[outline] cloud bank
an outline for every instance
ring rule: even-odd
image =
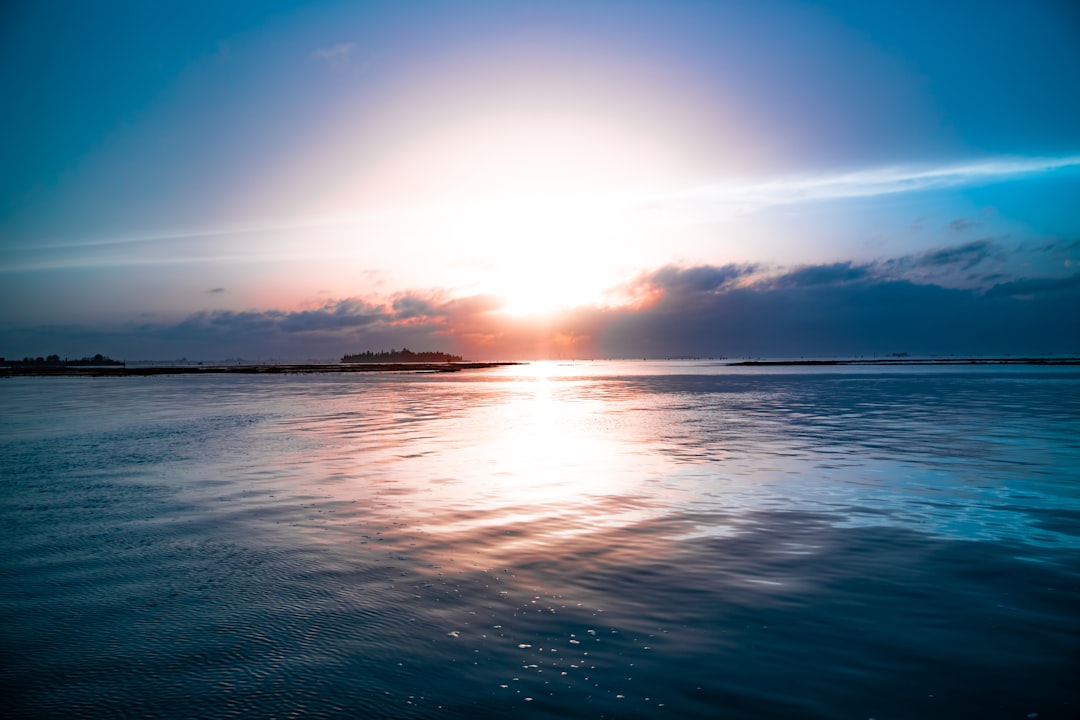
[[[473,359],[508,359],[689,356],[762,357],[863,356],[888,353],[985,355],[1080,353],[1080,273],[1071,262],[1080,246],[1076,241],[1046,241],[1035,247],[1007,248],[993,238],[985,238],[925,252],[866,263],[843,262],[776,269],[759,265],[687,266],[669,265],[643,273],[618,289],[627,305],[580,307],[544,318],[520,318],[502,312],[503,300],[492,295],[449,297],[439,291],[411,291],[380,299],[347,298],[300,310],[199,311],[178,322],[147,322],[102,330],[76,327],[5,328],[9,355],[101,351],[130,359],[176,358],[335,359],[348,352],[406,347],[449,351]],[[1055,274],[1020,276],[1003,272],[1018,252],[1066,259]]]

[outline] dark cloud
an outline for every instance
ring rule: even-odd
[[[651,300],[634,310],[614,310],[593,324],[596,354],[610,356],[809,356],[868,355],[902,351],[927,354],[1002,354],[1080,351],[1080,327],[1073,318],[1080,315],[1080,280],[1073,276],[1019,278],[1002,271],[1001,259],[1008,254],[995,239],[986,238],[962,244],[866,264],[838,263],[804,266],[777,275],[755,276],[752,269],[741,273],[716,267],[666,268],[650,276],[652,295],[638,283],[633,289],[637,295]],[[716,282],[693,282],[697,278],[723,278]]]
[[[384,314],[379,312],[364,312],[352,313],[339,310],[328,311],[324,310],[290,313],[280,321],[280,329],[287,333],[300,333],[322,331],[334,331],[365,326],[386,318]]]
[[[362,327],[393,317],[376,306],[353,300],[344,300],[314,310],[286,311],[277,310],[253,311],[206,311],[193,314],[174,325],[142,325],[143,330],[151,335],[167,335],[192,339],[215,337],[220,339],[245,340],[251,341],[283,336],[313,333],[331,333]]]
[[[867,277],[855,282],[805,285],[761,284],[717,294],[707,304],[666,302],[633,313],[625,312],[608,325],[597,348],[598,354],[612,356],[771,356],[786,357],[884,354],[899,351],[923,354],[1006,354],[1080,351],[1080,328],[1074,320],[1080,310],[1080,283],[1051,281],[1039,289],[1056,288],[1057,294],[1044,293],[1028,300],[1000,293],[990,294],[977,290]]]
[[[392,308],[396,317],[401,318],[414,318],[430,316],[435,312],[433,304],[430,300],[412,295],[407,294],[396,297],[392,303]]]
[[[928,251],[919,255],[909,256],[911,265],[920,268],[932,267],[957,266],[965,270],[969,269],[989,258],[999,251],[993,239],[986,238],[946,248]]]
[[[985,239],[874,263],[838,263],[804,266],[776,274],[752,265],[665,267],[638,277],[623,290],[638,302],[623,307],[584,307],[542,319],[521,319],[499,312],[503,300],[490,294],[450,299],[438,292],[411,292],[394,296],[383,303],[353,298],[303,310],[217,311],[195,313],[178,322],[143,322],[106,330],[2,327],[0,354],[9,356],[102,353],[121,358],[244,358],[335,359],[348,352],[406,347],[416,350],[443,350],[474,359],[709,356],[746,357],[868,356],[896,352],[969,355],[1080,353],[1080,273],[1066,275],[1058,263],[1045,273],[1019,276],[996,261],[1004,252],[994,240]]]
[[[1080,239],[1051,238],[1037,242],[1021,244],[1016,252],[1064,253],[1069,253],[1071,254],[1080,253]]]
[[[207,294],[222,294],[227,292],[225,288],[221,287],[216,287],[206,291]]]
[[[686,267],[671,265],[643,274],[620,289],[622,295],[635,299],[638,305],[652,306],[657,303],[680,305],[687,302],[698,302],[707,303],[710,296],[723,292],[739,282],[748,280],[759,266],[730,264],[722,266],[709,265]]]
[[[902,256],[881,261],[873,265],[872,273],[877,276],[896,280],[903,279],[957,286],[970,286],[971,270],[983,264],[1002,263],[1007,253],[994,238],[984,238],[957,245]]]
[[[1061,293],[1080,288],[1080,273],[1065,277],[1051,278],[1024,278],[996,284],[985,293],[989,297],[1014,297],[1021,298],[1050,293]],[[1076,317],[1080,318],[1080,307],[1074,307],[1078,314]]]
[[[950,222],[948,226],[950,231],[956,233],[960,233],[970,229],[979,227],[983,223],[966,218],[957,218]]]
[[[865,278],[870,271],[868,266],[853,265],[849,262],[800,267],[770,280],[769,284],[774,287],[781,288],[796,288],[847,283]]]
[[[717,292],[734,281],[751,274],[757,267],[753,265],[740,265],[730,264],[723,266],[701,266],[686,268],[667,266],[645,277],[650,283],[666,292],[678,295],[685,295]]]
[[[1053,237],[1031,242],[1023,243],[1014,250],[1012,259],[1019,264],[1023,264],[1025,268],[1025,275],[1035,275],[1042,274],[1040,270],[1054,275],[1053,270],[1070,269],[1080,268],[1080,239]]]
[[[248,312],[217,311],[195,313],[173,327],[179,335],[192,337],[209,334],[224,336],[233,335],[247,336],[273,331],[280,320],[285,314],[280,311]],[[153,325],[143,325],[148,329]]]

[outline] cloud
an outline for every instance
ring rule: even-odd
[[[233,312],[229,311],[201,312],[192,314],[172,328],[179,336],[195,338],[210,337],[231,337],[240,338],[269,333],[275,330],[279,321],[285,314],[279,310],[265,311]],[[143,328],[149,330],[163,329],[147,323]]]
[[[969,270],[992,260],[1005,261],[1008,254],[998,242],[989,237],[957,245],[871,262],[857,263],[851,261],[807,265],[777,269],[758,264],[683,267],[670,265],[642,275],[627,285],[623,295],[648,298],[653,302],[666,298],[688,298],[692,296],[724,293],[735,289],[751,287],[774,290],[841,285],[866,280],[883,282],[901,280],[918,283],[932,283],[947,287],[962,287],[977,286],[985,290],[1005,276],[983,277],[983,283],[973,283]]]
[[[688,267],[668,265],[650,272],[643,273],[623,286],[612,290],[611,296],[620,299],[623,304],[643,307],[677,298],[687,299],[721,292],[733,284],[750,277],[757,271],[759,266],[751,264],[729,264],[722,266],[705,265]]]
[[[392,308],[397,318],[408,319],[428,317],[435,313],[435,308],[430,300],[409,294],[396,297],[392,303]]]
[[[868,268],[872,275],[879,278],[938,284],[944,287],[967,287],[984,290],[991,286],[1007,268],[1010,253],[998,238],[987,237],[960,244],[887,259],[871,264]]]
[[[175,322],[140,322],[113,328],[3,328],[1,353],[11,356],[100,352],[122,358],[227,358],[335,359],[348,352],[406,347],[416,350],[443,350],[474,359],[711,356],[743,357],[858,356],[905,351],[915,354],[1013,354],[1080,353],[1080,272],[1059,270],[1056,274],[1020,276],[994,264],[1007,253],[998,242],[986,239],[873,262],[821,264],[779,269],[752,265],[663,266],[631,280],[621,294],[640,301],[617,307],[581,307],[544,318],[519,318],[500,312],[504,300],[491,294],[452,298],[444,291],[411,291],[382,299],[348,298],[298,310],[204,311]],[[1042,254],[1042,244],[1027,250],[1029,255]],[[1053,248],[1071,246],[1063,240]]]
[[[994,240],[985,239],[865,264],[847,262],[803,266],[766,272],[762,268],[666,267],[633,282],[634,293],[651,296],[651,302],[629,309],[615,309],[584,329],[595,342],[591,348],[600,356],[838,356],[896,352],[955,354],[1080,353],[1080,329],[1073,320],[1080,309],[1080,274],[1022,278],[989,269],[979,274],[972,270],[993,265],[1009,254]]]
[[[797,268],[775,278],[771,282],[772,287],[784,288],[809,287],[824,285],[833,285],[855,281],[866,277],[871,269],[867,266],[854,265],[850,262],[808,266]]]
[[[859,198],[997,183],[1053,171],[1080,167],[1080,154],[1059,157],[995,158],[954,164],[890,166],[849,171],[781,177],[762,181],[732,180],[686,188],[648,198],[649,208],[671,218],[697,216],[699,220],[757,211],[776,206]]]
[[[1063,293],[1080,288],[1080,273],[1068,276],[1052,278],[1024,278],[996,284],[987,291],[986,295],[990,297],[1005,297],[1028,298],[1049,293]],[[1075,311],[1080,312],[1080,307],[1073,307]]]
[[[386,311],[354,301],[340,301],[334,306],[316,310],[295,312],[286,314],[279,323],[280,331],[287,333],[305,333],[325,331],[338,331],[366,326],[387,319]]]
[[[1030,250],[1047,253],[1058,252],[1064,252],[1080,254],[1080,239],[1073,239],[1069,240],[1061,238],[1053,238],[1033,243],[1025,243],[1018,248],[1019,251]]]
[[[339,42],[327,47],[314,50],[311,54],[312,58],[324,61],[333,67],[344,67],[350,64],[352,54],[356,47],[356,43],[347,43]]]
[[[1013,250],[1013,254],[1022,262],[1027,255],[1028,265],[1038,265],[1068,269],[1080,267],[1080,239],[1068,239],[1056,237],[1040,240],[1024,242]]]
[[[948,226],[950,231],[954,233],[960,233],[981,226],[981,222],[972,220],[968,218],[957,218],[950,222]]]
[[[840,266],[805,267],[771,280],[705,296],[667,296],[663,302],[631,312],[618,312],[617,322],[607,322],[595,348],[597,354],[611,356],[775,356],[779,357],[871,355],[902,351],[921,354],[995,354],[1080,352],[1080,332],[1073,318],[1080,307],[1080,277],[1017,281],[985,291],[973,288],[953,288],[875,275],[873,267]]]
[[[647,193],[602,193],[587,199],[613,218],[620,217],[641,226],[691,224],[716,221],[773,207],[1003,182],[1060,170],[1080,168],[1080,155],[1037,158],[999,158],[951,165],[887,167],[756,180],[735,180]],[[298,216],[269,222],[237,223],[183,232],[59,242],[37,242],[20,246],[0,247],[0,275],[30,271],[121,267],[174,266],[180,264],[285,261],[296,259],[302,235],[336,229],[362,228],[373,237],[382,232],[390,236],[421,218],[428,224],[442,219],[457,222],[464,216],[486,212],[487,205],[474,203],[402,206],[391,209],[320,216]],[[515,206],[526,218],[580,213],[583,200],[579,193],[510,198],[500,204],[502,213]],[[314,51],[313,56],[328,62],[348,62],[355,45],[340,43]],[[973,219],[956,218],[950,226],[954,232],[965,232],[977,226]],[[926,219],[915,220],[911,231],[920,232]]]
[[[215,295],[216,294],[223,294],[227,292],[225,288],[221,287],[216,287],[206,291],[207,294]]]
[[[663,290],[680,294],[697,293],[709,293],[719,291],[733,282],[752,273],[757,266],[728,264],[720,267],[710,266],[701,266],[686,268],[680,268],[676,266],[667,266],[650,275],[649,280]]]
[[[909,257],[909,263],[912,267],[923,268],[938,268],[950,266],[958,266],[964,269],[969,269],[994,256],[1000,250],[992,239],[985,238],[946,248],[927,251],[921,254]]]

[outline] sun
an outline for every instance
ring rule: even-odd
[[[557,278],[558,270],[533,275],[527,270],[510,271],[501,273],[502,278],[495,282],[494,293],[503,301],[500,312],[522,318],[548,318],[571,308],[592,303],[593,299],[586,290],[580,287],[569,287]]]
[[[392,238],[379,244],[379,251],[428,285],[452,289],[455,294],[487,294],[502,298],[502,312],[518,316],[543,316],[581,305],[598,303],[626,268],[630,248],[621,240],[637,206],[673,173],[667,149],[659,147],[622,115],[573,109],[531,109],[461,115],[387,153],[385,160],[366,171],[364,180],[328,205],[327,212],[344,207],[344,214],[376,208],[370,227],[365,226],[358,245],[370,249],[369,237]]]
[[[508,198],[485,203],[469,216],[459,218],[457,230],[482,251],[487,266],[478,283],[478,290],[500,297],[503,302],[502,312],[517,316],[549,316],[566,309],[600,302],[606,289],[615,282],[614,270],[619,262],[610,251],[611,238],[618,233],[620,218],[603,196],[580,193],[572,196],[549,194],[524,199]]]

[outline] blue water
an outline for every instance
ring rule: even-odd
[[[1080,374],[1063,368],[883,368],[753,369],[684,362],[539,364],[449,375],[332,375],[115,378],[19,378],[0,381],[0,680],[5,718],[207,717],[494,718],[1075,718],[1080,712]]]

